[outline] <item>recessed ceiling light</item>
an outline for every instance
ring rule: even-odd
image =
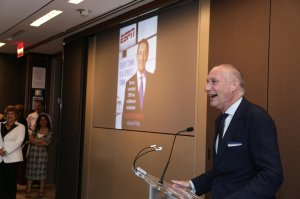
[[[6,44],[1,42],[0,43],[0,47],[4,46]]]
[[[49,20],[62,13],[62,11],[58,10],[52,10],[52,11],[43,16],[32,23],[29,25],[32,26],[38,27]]]
[[[82,2],[84,0],[70,0],[67,2],[74,4],[78,4]]]

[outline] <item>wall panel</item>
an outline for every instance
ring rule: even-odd
[[[283,1],[277,0],[272,0],[272,4],[270,44],[270,60],[269,105],[269,111],[276,123],[278,131],[278,135],[285,180],[278,194],[279,198],[300,198],[300,195],[298,182],[300,178],[299,168],[300,166],[300,162],[298,158],[300,153],[299,143],[300,137],[299,131],[300,111],[300,95],[299,90],[300,64],[300,58],[299,54],[300,50],[300,2],[296,0],[287,0]]]
[[[81,187],[82,157],[83,137],[85,117],[84,115],[85,109],[84,107],[85,103],[86,78],[86,57],[85,59],[86,46],[85,39],[78,39],[65,45],[64,50],[64,59],[62,83],[62,106],[61,110],[58,143],[57,187],[56,192],[56,198],[61,199],[70,198],[75,199],[80,198]]]

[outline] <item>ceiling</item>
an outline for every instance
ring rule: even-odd
[[[16,54],[17,43],[22,41],[24,44],[24,49],[25,53],[30,52],[46,54],[54,54],[62,51],[62,44],[64,38],[73,34],[100,23],[113,17],[150,2],[152,0],[85,0],[79,4],[71,4],[66,0],[0,0],[0,11],[1,15],[0,22],[0,42],[7,44],[1,47],[0,48],[0,53]],[[63,11],[63,13],[49,21],[39,27],[35,27],[29,26],[32,22],[54,9]],[[83,13],[79,11],[83,9]]]

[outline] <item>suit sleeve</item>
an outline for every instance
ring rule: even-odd
[[[275,193],[280,186],[283,180],[283,174],[280,157],[277,138],[277,134],[275,125],[273,121],[267,113],[263,111],[256,111],[252,115],[250,119],[251,122],[249,134],[249,145],[253,161],[256,168],[257,172],[253,179],[249,181],[247,185],[225,198],[228,199],[245,199],[249,198],[262,199],[274,198]]]
[[[196,190],[196,194],[200,196],[210,191],[211,191],[213,178],[213,171],[208,171],[203,174],[194,178],[191,180],[194,185],[194,186]]]

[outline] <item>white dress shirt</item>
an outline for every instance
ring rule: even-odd
[[[239,99],[228,108],[225,112],[227,115],[228,113],[228,115],[224,122],[223,136],[222,139],[226,133],[228,127],[235,113],[241,102],[243,98],[242,96],[240,99]],[[216,152],[218,149],[218,143],[219,137],[217,137],[215,146]]]

